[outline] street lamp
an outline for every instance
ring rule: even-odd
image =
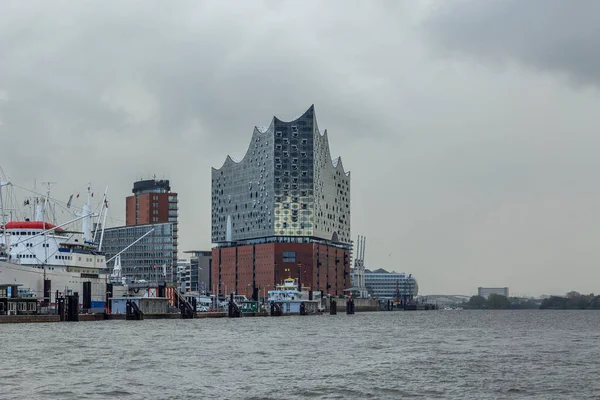
[[[267,292],[266,288],[269,287],[271,287],[271,285],[264,285],[263,288],[263,303],[265,302],[265,298],[267,298]]]
[[[219,307],[219,297],[220,285],[223,285],[223,282],[218,282],[217,284],[213,285],[213,294],[215,301],[215,309],[218,309]]]

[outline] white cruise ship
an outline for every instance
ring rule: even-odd
[[[84,302],[85,290],[91,294],[88,298],[90,308],[104,308],[107,288],[107,269],[105,255],[100,251],[101,245],[95,244],[94,237],[101,236],[101,232],[91,233],[92,217],[106,215],[107,202],[104,198],[101,212],[97,214],[90,212],[92,192],[88,186],[87,201],[78,217],[66,223],[57,225],[46,222],[50,198],[48,193],[45,198],[35,200],[35,214],[32,220],[28,218],[21,220],[5,221],[7,215],[2,208],[2,186],[10,186],[8,182],[0,182],[0,284],[14,283],[22,285],[21,289],[28,291],[35,297],[48,301],[50,306],[54,306],[57,291],[63,294],[79,293],[80,303]],[[82,232],[70,231],[66,228],[78,220],[82,221]]]

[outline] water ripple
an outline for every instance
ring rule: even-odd
[[[600,365],[598,348],[600,313],[591,311],[496,311],[364,313],[332,316],[190,320],[105,321],[75,323],[3,325],[0,329],[1,356],[0,361],[0,398],[5,399],[187,399],[191,398],[258,399],[353,399],[438,398],[442,399],[551,398],[600,398],[600,381],[596,378]]]

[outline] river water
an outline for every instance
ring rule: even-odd
[[[305,399],[388,399],[411,398],[478,399],[514,398],[565,399],[600,399],[600,311],[555,311],[523,310],[519,311],[444,311],[359,313],[354,315],[221,319],[122,321],[0,325],[0,399]]]

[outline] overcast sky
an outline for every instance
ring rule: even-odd
[[[600,1],[511,0],[501,1],[185,1],[5,1],[0,2],[0,165],[15,184],[31,188],[35,179],[57,181],[52,195],[66,200],[71,192],[83,191],[90,180],[98,193],[108,184],[112,225],[119,225],[133,181],[154,175],[171,180],[172,189],[180,194],[180,251],[210,248],[210,167],[220,167],[228,154],[243,157],[255,125],[268,125],[274,115],[288,121],[315,104],[319,127],[328,130],[333,156],[341,155],[352,176],[352,236],[365,235],[367,267],[409,272],[417,277],[421,294],[474,294],[479,286],[508,286],[514,295],[563,294],[570,290],[600,293],[600,112],[600,52]]]

